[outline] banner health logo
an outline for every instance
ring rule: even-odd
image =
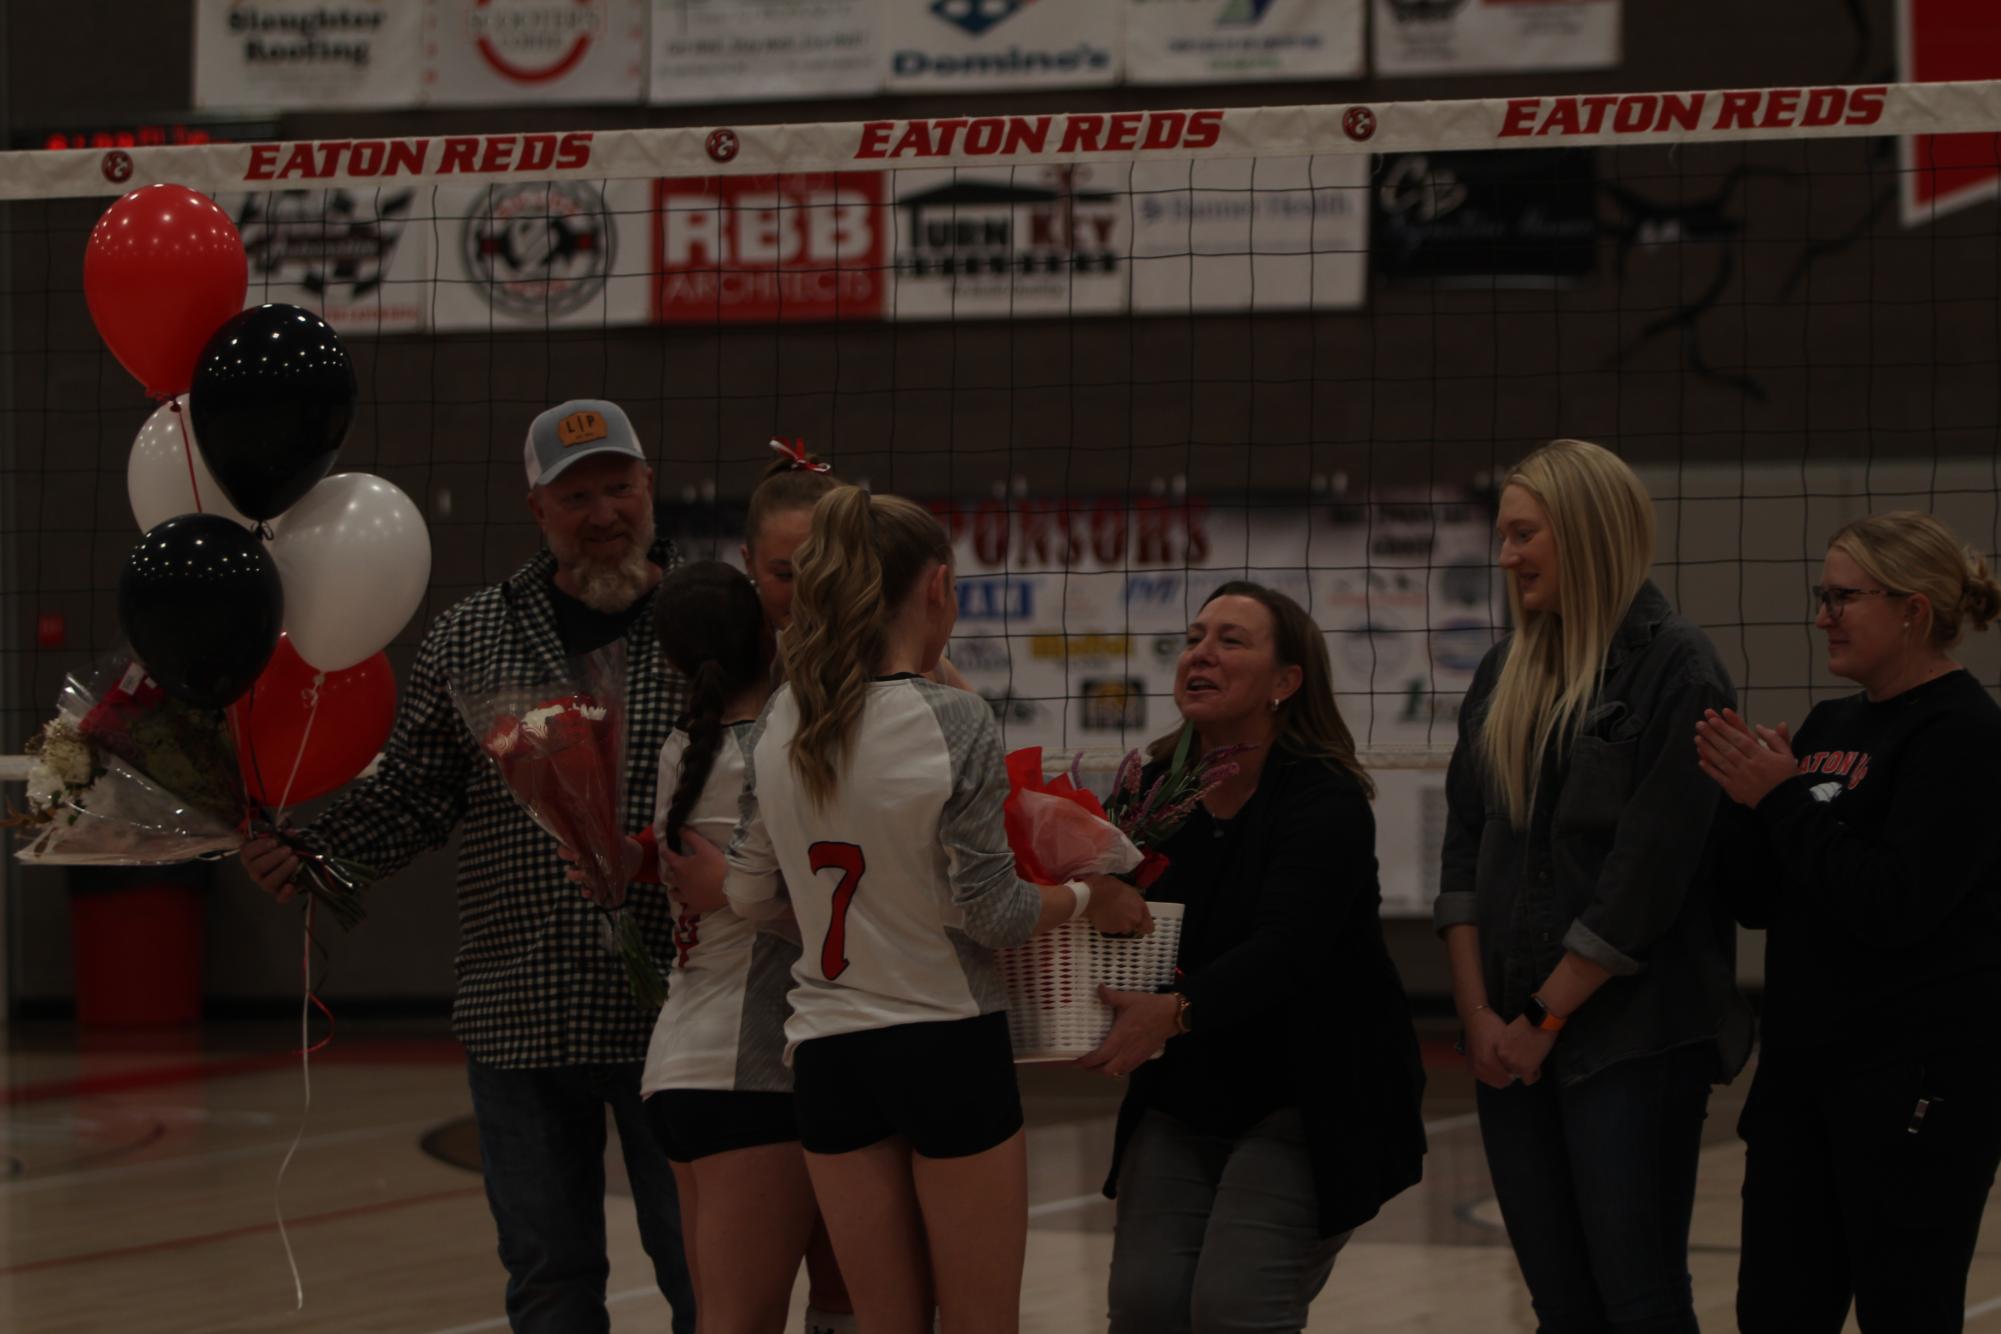
[[[528,84],[546,83],[562,77],[578,66],[605,25],[605,0],[478,0],[467,12],[467,27],[483,60],[497,73],[512,82]]]
[[[333,303],[353,303],[380,288],[412,210],[416,191],[406,190],[364,202],[357,194],[342,190],[290,190],[248,196],[236,221],[252,271],[272,283],[297,287]]]
[[[972,36],[979,37],[1025,8],[1035,0],[933,0],[929,10],[939,18],[956,26]]]
[[[552,319],[577,313],[602,293],[615,256],[616,235],[603,197],[595,187],[583,182],[552,182],[490,187],[466,221],[463,236],[463,256],[477,288],[499,313],[524,319]]]
[[[907,213],[907,247],[898,262],[913,278],[1019,274],[1116,273],[1120,257],[1115,241],[1122,204],[1114,193],[1076,189],[1076,167],[1051,168],[1054,184],[1050,187],[986,180],[955,180],[899,199],[896,206]]]
[[[1258,24],[1272,5],[1273,0],[1229,0],[1217,20],[1218,26],[1252,26]]]

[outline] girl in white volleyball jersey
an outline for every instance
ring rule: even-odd
[[[1086,887],[1036,886],[1016,878],[1000,815],[1008,789],[998,731],[982,698],[921,679],[937,663],[957,617],[948,541],[936,520],[919,505],[842,486],[818,503],[799,561],[792,626],[785,638],[786,677],[750,739],[741,823],[730,850],[726,897],[739,914],[756,915],[789,897],[803,937],[786,1035],[793,1052],[798,1122],[811,1178],[863,1328],[888,1334],[928,1332],[933,1295],[947,1334],[1016,1330],[1026,1229],[1026,1179],[1021,1110],[1005,1023],[1005,997],[991,952],[1085,912],[1101,931],[1149,930],[1145,901],[1127,884],[1095,876]],[[676,882],[690,887],[716,874],[713,857],[689,839],[693,855],[662,857]]]

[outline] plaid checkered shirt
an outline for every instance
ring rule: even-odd
[[[504,582],[470,596],[438,617],[421,645],[378,769],[305,832],[320,848],[370,865],[386,876],[447,841],[462,822],[457,881],[461,942],[456,959],[452,1031],[477,1061],[504,1069],[643,1061],[655,1015],[642,1010],[630,994],[621,961],[606,942],[598,914],[564,873],[557,846],[511,795],[454,705],[453,691],[560,680],[565,661],[548,588],[556,564],[545,549]],[[685,703],[686,684],[663,660],[653,628],[650,591],[625,636],[627,659],[627,786],[623,825],[638,832],[652,819],[659,752]],[[673,920],[665,894],[641,890],[629,896],[625,911],[637,915],[657,962],[673,959]],[[672,544],[662,538],[650,554],[665,569],[675,564]]]

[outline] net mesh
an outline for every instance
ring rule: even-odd
[[[845,477],[932,503],[955,536],[961,585],[954,662],[991,702],[1010,742],[1111,757],[1166,730],[1181,629],[1216,584],[1248,576],[1296,596],[1326,632],[1342,709],[1373,760],[1390,770],[1381,811],[1391,901],[1420,907],[1435,860],[1438,779],[1471,670],[1506,627],[1505,600],[1491,568],[1494,487],[1512,459],[1553,436],[1599,440],[1633,462],[1659,503],[1658,583],[1716,639],[1754,717],[1799,719],[1815,699],[1850,687],[1827,674],[1807,603],[1826,536],[1845,518],[1893,507],[1934,511],[1991,558],[2001,545],[2001,325],[1994,209],[1899,210],[1924,162],[1892,137],[1822,129],[1526,149],[1377,106],[1364,150],[1350,108],[1291,109],[1349,132],[1341,151],[1244,151],[1172,148],[1135,160],[1024,151],[1008,161],[913,167],[896,158],[834,170],[813,150],[797,163],[743,131],[759,169],[651,169],[528,182],[505,176],[218,190],[252,256],[251,296],[322,310],[344,337],[360,374],[361,410],[338,466],[381,474],[417,500],[431,523],[435,567],[428,605],[391,650],[400,668],[437,612],[518,567],[540,540],[523,501],[520,444],[529,417],[565,397],[609,397],[627,409],[655,457],[662,525],[688,555],[736,555],[742,502],[771,457],[766,441],[802,439]],[[117,643],[117,573],[137,534],[124,487],[128,451],[150,405],[96,338],[81,292],[83,244],[106,199],[56,185],[17,188],[0,210],[0,483],[5,682],[0,739],[26,738],[76,661]],[[1992,133],[1954,139],[1959,159],[2000,166]],[[1990,114],[1991,87],[1977,112],[1910,121],[1960,130]],[[1993,686],[2001,658],[1977,639],[1966,659]],[[791,128],[808,150],[840,127]],[[862,142],[899,143],[898,122]]]

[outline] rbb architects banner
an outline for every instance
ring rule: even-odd
[[[1126,0],[1126,80],[1134,84],[1196,83],[1356,77],[1365,71],[1364,0]]]
[[[1434,152],[1384,155],[1374,175],[1376,233],[1373,254],[1377,271],[1394,278],[1467,279],[1486,287],[1512,278],[1541,286],[1551,279],[1577,279],[1595,268],[1598,189],[1593,149],[1559,149],[1493,153]]]
[[[431,246],[432,187],[410,185],[380,190],[302,189],[223,197],[218,201],[235,220],[248,258],[248,303],[282,302],[313,310],[347,337],[425,328],[434,285]]]
[[[1149,312],[1357,308],[1365,301],[1368,246],[1368,158],[1354,157],[1139,162],[1130,166],[1131,209],[1134,229],[1132,307]]]
[[[1118,80],[1122,61],[1124,0],[878,0],[885,45],[884,87],[893,92],[917,90],[969,90],[1110,85]]]
[[[649,320],[653,283],[650,249],[653,181],[567,181],[436,188],[437,280],[431,325],[438,330],[507,329],[643,324]]]
[[[421,8],[408,0],[197,0],[194,10],[194,105],[199,108],[277,108],[405,106],[418,100]]]
[[[1381,75],[1453,74],[1483,71],[1588,69],[1615,66],[1620,62],[1621,0],[1374,0],[1374,69]]]
[[[422,101],[434,104],[508,105],[527,102],[592,103],[643,101],[648,69],[648,0],[423,0],[423,42]]]
[[[676,179],[657,182],[654,221],[655,318],[665,323],[879,320],[885,317],[892,280],[889,268],[891,217],[885,206],[890,178],[888,172]]]
[[[874,0],[653,0],[650,100],[656,103],[700,103],[873,94],[882,86],[882,62]]]
[[[954,541],[959,610],[951,660],[994,709],[1009,747],[1124,749],[1142,745],[1176,725],[1172,683],[1188,624],[1214,587],[1245,576],[1289,594],[1309,611],[1326,634],[1340,707],[1357,739],[1365,746],[1451,747],[1461,700],[1481,659],[1502,632],[1506,608],[1490,560],[1490,509],[1468,495],[1417,492],[1343,505],[1229,505],[1157,500],[1031,501],[935,505]],[[1430,901],[1436,838],[1428,851],[1414,845],[1384,858],[1385,900],[1405,911],[1421,911]],[[1427,774],[1422,781],[1385,786],[1385,796],[1406,809],[1383,811],[1384,828],[1422,828],[1439,779]]]

